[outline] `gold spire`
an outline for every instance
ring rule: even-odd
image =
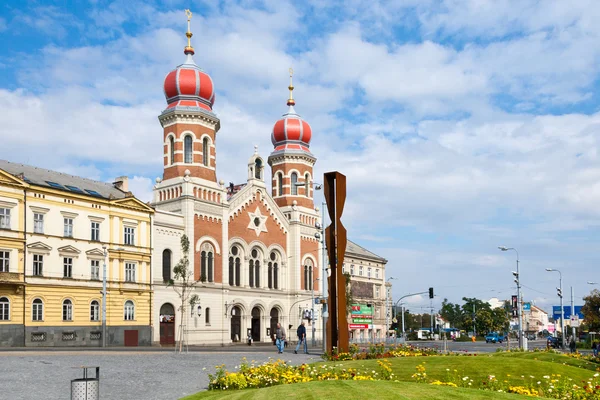
[[[185,13],[187,17],[187,29],[186,36],[188,40],[187,46],[185,47],[184,52],[186,54],[194,54],[194,50],[191,44],[191,38],[193,35],[190,28],[190,21],[192,17],[192,13],[189,9],[185,9]]]
[[[295,105],[295,102],[293,98],[293,91],[294,89],[292,77],[293,77],[293,68],[290,67],[289,69],[290,79],[290,83],[288,88],[290,93],[289,94],[289,98],[287,104],[288,106],[292,106]]]

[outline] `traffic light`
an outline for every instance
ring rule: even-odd
[[[433,287],[430,287],[429,290],[429,298],[432,299],[434,298],[434,291]]]
[[[562,289],[561,288],[557,288],[557,293],[558,297],[562,298],[563,297],[562,293]]]

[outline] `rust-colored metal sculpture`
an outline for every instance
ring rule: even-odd
[[[331,354],[335,346],[339,352],[348,352],[349,344],[346,299],[346,282],[342,270],[347,241],[347,232],[341,221],[346,195],[346,176],[338,172],[324,173],[324,192],[331,224],[325,231],[325,236],[331,274],[328,280],[329,294],[328,302],[329,316],[327,323],[327,351]]]

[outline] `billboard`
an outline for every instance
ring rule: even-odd
[[[368,329],[372,327],[373,319],[373,309],[372,305],[364,304],[352,304],[351,309],[351,323],[347,324],[349,329]]]
[[[563,306],[564,314],[564,318],[566,319],[570,319],[571,317],[571,306]],[[559,318],[561,317],[561,313],[560,306],[553,306],[553,317],[555,318]],[[574,307],[575,311],[575,314],[577,314],[579,318],[579,319],[583,320],[584,316],[581,312],[582,306],[576,306]]]

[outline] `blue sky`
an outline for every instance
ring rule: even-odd
[[[269,154],[271,125],[286,111],[287,68],[294,66],[296,109],[313,127],[312,152],[318,157],[317,174],[336,169],[348,176],[348,200],[344,220],[352,239],[389,260],[387,276],[394,276],[394,297],[435,286],[437,306],[445,296],[456,302],[463,296],[508,298],[515,290],[510,273],[515,264],[514,254],[497,251],[499,244],[519,249],[525,298],[547,309],[556,302],[557,277],[543,270],[554,267],[563,271],[565,287],[574,286],[578,305],[591,288],[585,281],[597,280],[600,214],[600,24],[600,6],[594,1],[429,0],[365,1],[165,1],[9,1],[0,5],[0,101],[4,125],[0,132],[0,157],[107,181],[118,175],[130,175],[137,196],[148,200],[153,179],[161,174],[161,129],[156,116],[166,107],[161,87],[165,75],[184,60],[185,7],[193,10],[195,61],[213,77],[217,91],[215,111],[222,120],[217,145],[219,180],[243,182],[247,159],[257,144],[263,157]],[[416,310],[429,302],[415,297],[412,305]]]

